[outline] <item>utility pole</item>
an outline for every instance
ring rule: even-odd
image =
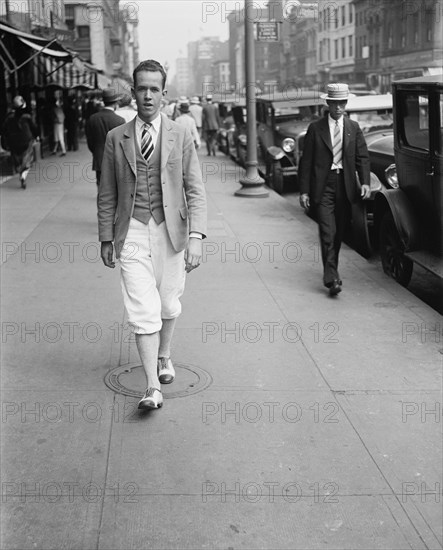
[[[246,175],[239,180],[242,188],[235,192],[236,196],[254,197],[261,198],[268,197],[269,193],[264,186],[264,180],[259,176],[258,171],[257,152],[256,148],[257,142],[256,119],[256,89],[255,66],[254,19],[254,0],[245,0],[245,61],[246,83],[247,125],[247,146]]]

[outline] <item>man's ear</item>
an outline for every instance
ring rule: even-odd
[[[164,89],[162,92],[162,96],[165,97],[166,97],[167,93],[167,89]]]

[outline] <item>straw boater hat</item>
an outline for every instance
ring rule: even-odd
[[[327,93],[320,96],[322,100],[323,99],[327,101],[346,101],[350,98],[356,96],[349,93],[349,89],[347,84],[339,83],[332,83],[327,85]]]
[[[191,104],[199,104],[200,102],[199,98],[197,97],[199,96],[193,96],[191,100]]]
[[[14,109],[22,109],[26,107],[26,103],[23,97],[19,95],[13,98],[13,100],[12,104]]]

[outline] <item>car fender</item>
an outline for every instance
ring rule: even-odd
[[[284,151],[280,147],[276,146],[271,146],[267,148],[267,153],[269,157],[272,161],[278,161],[285,157],[286,155]]]
[[[386,211],[391,211],[398,233],[406,251],[412,251],[420,248],[420,228],[417,216],[414,211],[412,203],[401,188],[397,189],[385,189],[379,192],[375,196],[374,208],[375,224],[378,233],[381,220]]]

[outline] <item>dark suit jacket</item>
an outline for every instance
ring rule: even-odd
[[[188,129],[168,119],[167,115],[161,114],[161,179],[164,211],[166,226],[174,249],[178,252],[184,249],[188,241],[189,233],[193,231],[198,232],[205,236],[207,219],[206,206],[206,195],[199,162],[191,134]],[[114,241],[116,257],[119,258],[128,230],[134,207],[137,186],[135,136],[135,119],[114,129],[107,136],[101,171],[101,179],[98,197],[99,241]]]
[[[93,155],[93,164],[92,169],[95,171],[100,171],[103,155],[106,137],[108,131],[126,122],[122,117],[116,115],[114,111],[105,108],[98,112],[91,115],[87,122],[85,129],[88,147]]]
[[[305,193],[309,194],[311,202],[317,205],[320,201],[330,172],[333,159],[333,155],[327,115],[321,119],[310,124],[306,136],[303,149],[303,154],[300,162],[298,175],[301,194]],[[370,166],[369,157],[365,140],[358,123],[345,116],[344,121],[342,162],[344,179],[347,196],[352,205],[360,199],[360,184],[370,185]],[[361,181],[357,182],[356,171]]]
[[[210,103],[203,105],[202,116],[202,126],[204,130],[218,130],[220,126],[220,120],[219,113],[217,105]]]

